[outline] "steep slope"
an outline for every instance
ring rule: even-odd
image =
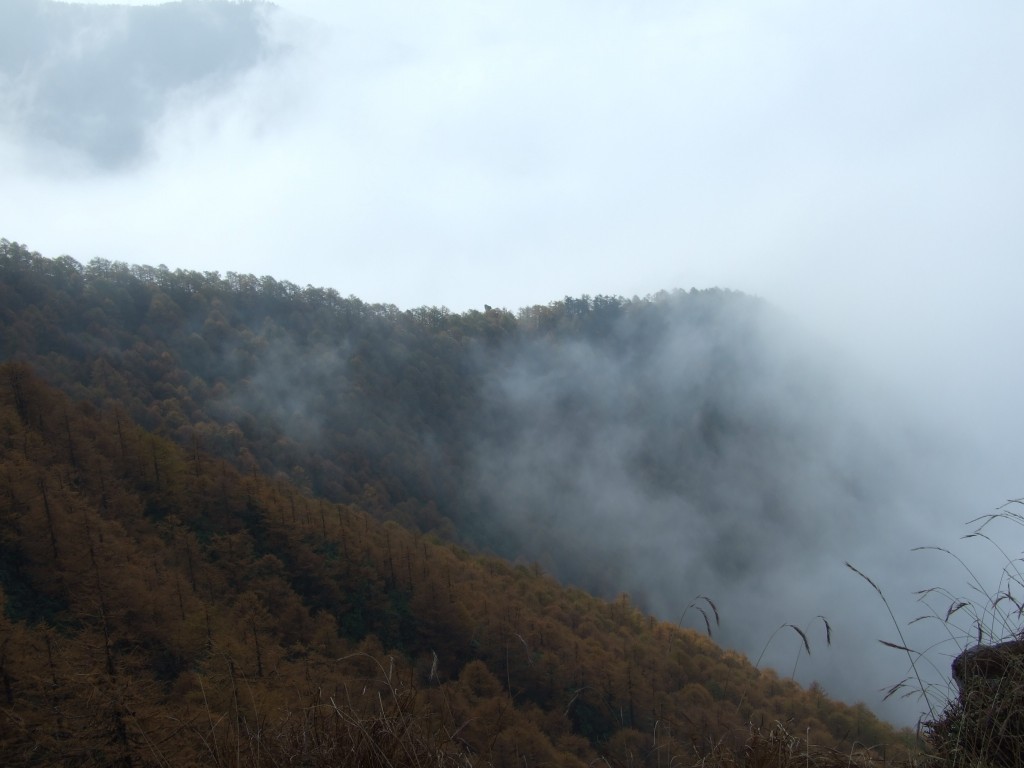
[[[688,606],[696,594],[711,595],[723,612],[716,638],[755,657],[783,621],[800,624],[841,604],[843,615],[829,615],[848,654],[862,648],[860,659],[831,661],[818,654],[801,662],[800,671],[850,700],[879,700],[878,690],[903,676],[902,667],[871,681],[855,669],[869,663],[867,645],[884,630],[871,627],[868,606],[840,597],[851,542],[875,548],[867,533],[888,521],[903,484],[898,427],[878,399],[846,397],[843,381],[826,372],[777,313],[757,299],[722,290],[679,292],[646,298],[582,297],[512,312],[493,308],[456,314],[439,307],[407,310],[251,275],[185,272],[95,260],[84,266],[68,257],[47,259],[15,243],[0,240],[0,358],[27,361],[45,378],[80,400],[122,411],[145,427],[184,446],[229,460],[238,471],[288,479],[309,495],[356,506],[376,517],[520,562],[535,562],[559,579],[610,599],[625,591],[636,604],[662,618],[702,621]],[[799,642],[769,648],[766,663],[793,668]],[[832,565],[836,578],[808,578]]]
[[[532,569],[482,557],[373,518],[357,507],[318,500],[287,482],[240,471],[195,449],[187,451],[134,425],[119,406],[105,411],[50,390],[23,363],[0,366],[0,674],[3,690],[0,748],[8,765],[83,764],[147,765],[278,764],[286,759],[335,760],[355,749],[391,751],[391,764],[463,760],[481,764],[588,764],[603,754],[612,764],[657,765],[672,759],[698,760],[730,743],[741,749],[753,726],[784,721],[822,747],[899,742],[899,738],[861,706],[851,708],[753,667],[740,655],[724,652],[705,637],[643,615],[625,597],[609,603],[563,587]]]

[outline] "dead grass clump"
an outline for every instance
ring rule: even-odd
[[[808,734],[795,733],[782,723],[776,723],[769,728],[752,727],[744,744],[740,750],[719,744],[698,762],[693,764],[693,768],[779,768],[882,768],[886,766],[911,766],[912,762],[906,757],[891,761],[876,751],[865,747],[857,747],[845,752],[812,744]]]
[[[1024,526],[1024,517],[1020,512],[1024,500],[1016,499],[1008,502],[993,513],[970,522],[978,527],[963,538],[984,540],[995,548],[1005,562],[996,589],[987,589],[964,561],[948,550],[936,547],[922,548],[938,551],[954,558],[966,570],[973,595],[965,597],[940,589],[923,590],[920,594],[923,603],[937,596],[945,599],[948,605],[944,610],[936,610],[928,617],[942,622],[962,650],[951,665],[957,692],[939,713],[923,724],[931,754],[928,765],[937,768],[1010,768],[1024,765],[1024,606],[1016,596],[1024,586],[1024,557],[1008,554],[1001,545],[1003,537],[993,538],[985,529],[994,522]],[[965,626],[960,617],[970,619]]]
[[[943,764],[951,766],[974,766],[980,761],[989,765],[1011,767],[1024,765],[1024,646],[1018,640],[991,646],[978,646],[962,653],[953,667],[960,693],[937,719],[926,724],[933,749]]]
[[[338,700],[315,690],[308,705],[280,712],[277,716],[256,713],[252,718],[239,717],[229,725],[230,719],[209,717],[213,727],[202,737],[209,765],[227,768],[266,768],[297,765],[306,768],[462,768],[473,764],[469,750],[455,735],[450,719],[434,709],[420,692],[400,679],[391,665],[386,668],[378,659],[358,653],[380,670],[380,678],[368,681],[358,694]]]
[[[364,768],[391,768],[399,766],[431,766],[435,768],[459,768],[472,764],[462,746],[449,738],[432,713],[423,711],[421,700],[414,691],[408,690],[387,701],[382,697],[378,700],[379,711],[368,714],[358,712],[355,708],[332,701],[317,701],[307,708],[296,713],[270,732],[262,734],[260,749],[249,748],[250,755],[262,754],[262,760],[250,764],[271,766],[296,764],[311,768],[359,767]]]

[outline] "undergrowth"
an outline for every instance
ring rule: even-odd
[[[925,749],[914,762],[927,768],[1013,768],[1024,765],[1024,580],[1024,554],[1010,554],[1001,542],[1007,536],[996,537],[988,528],[993,525],[1024,527],[1024,499],[1013,499],[989,514],[967,522],[973,528],[963,539],[981,539],[997,551],[1003,565],[994,586],[987,586],[963,558],[945,547],[918,547],[915,551],[935,551],[956,561],[966,574],[966,593],[954,592],[946,588],[933,587],[919,591],[916,597],[929,610],[909,623],[928,622],[939,623],[946,638],[943,646],[952,645],[956,651],[951,667],[953,680],[944,693],[925,681],[922,670],[924,663],[936,668],[931,656],[939,646],[918,650],[910,647],[884,593],[868,576],[847,562],[847,566],[872,586],[886,606],[899,637],[899,642],[880,641],[885,645],[906,654],[909,664],[907,676],[889,689],[888,696],[918,696],[927,710],[921,723]],[[941,697],[945,705],[936,706]]]
[[[345,691],[338,699],[318,689],[312,692],[308,705],[282,714],[273,721],[257,712],[250,718],[236,716],[230,722],[210,716],[206,727],[195,729],[204,746],[207,764],[219,768],[275,768],[279,766],[301,766],[305,768],[461,768],[477,764],[467,746],[459,740],[450,716],[429,706],[416,689],[400,678],[394,667],[365,654],[357,654],[379,669],[379,678],[357,692]]]

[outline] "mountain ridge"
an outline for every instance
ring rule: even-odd
[[[79,401],[119,411],[182,446],[230,461],[240,472],[289,479],[304,493],[360,508],[380,519],[529,564],[611,600],[624,592],[643,610],[703,627],[699,614],[687,607],[696,594],[710,594],[724,613],[715,638],[736,647],[737,630],[748,633],[747,653],[757,655],[788,609],[766,603],[747,583],[753,574],[777,574],[780,563],[802,557],[824,526],[866,525],[863,513],[816,519],[790,514],[813,504],[795,493],[812,481],[856,501],[878,472],[845,460],[838,475],[812,451],[822,444],[819,411],[830,404],[826,379],[809,375],[797,352],[780,357],[764,340],[777,332],[762,301],[720,289],[637,298],[580,297],[513,312],[491,308],[455,313],[434,306],[402,311],[392,305],[370,305],[330,289],[303,288],[268,277],[130,266],[97,259],[85,266],[67,257],[47,259],[15,243],[0,240],[0,358],[21,360]],[[789,651],[766,653],[766,664],[793,665]],[[808,598],[797,607],[802,612],[831,613]],[[793,402],[800,410],[765,410],[764,403]],[[826,660],[817,653],[800,664],[803,671]],[[842,617],[829,617],[849,645]],[[777,529],[786,540],[768,546]]]

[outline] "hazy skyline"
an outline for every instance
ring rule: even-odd
[[[846,367],[901,409],[900,417],[924,427],[947,462],[935,479],[934,523],[920,532],[931,537],[1024,491],[1020,470],[1024,372],[1017,347],[1023,330],[1016,292],[1024,282],[1024,223],[1017,209],[1024,187],[1024,104],[1015,96],[1024,68],[1024,8],[1007,0],[971,6],[950,2],[710,2],[521,2],[424,4],[281,0],[282,13],[268,15],[261,58],[216,79],[139,85],[122,125],[141,142],[125,163],[104,164],[84,146],[46,144],[24,122],[50,73],[90,60],[116,33],[93,28],[73,50],[36,51],[27,66],[12,65],[0,79],[0,234],[42,253],[265,275],[401,306],[520,307],[580,294],[642,295],[663,289],[718,286],[760,295],[790,314]],[[875,568],[906,568],[885,550]],[[96,79],[78,87],[104,92],[99,69]],[[896,549],[951,541],[900,541]]]

